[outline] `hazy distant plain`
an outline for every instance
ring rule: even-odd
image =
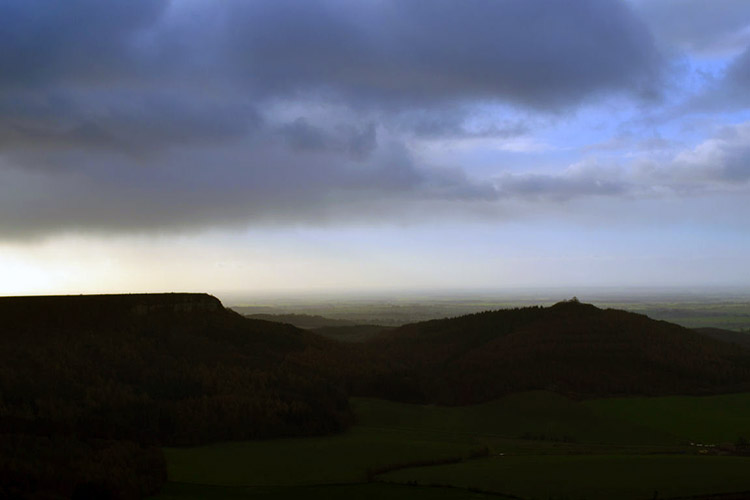
[[[576,295],[582,302],[591,303],[601,308],[616,308],[644,314],[654,319],[665,320],[690,328],[712,327],[738,331],[750,330],[750,289],[740,288],[572,288],[565,288],[449,291],[331,292],[290,292],[286,294],[253,294],[231,293],[219,294],[226,305],[244,314],[310,314],[360,323],[396,326],[412,322],[463,315],[481,311],[535,305],[548,306]]]

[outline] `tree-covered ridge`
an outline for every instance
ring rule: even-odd
[[[94,443],[115,443],[108,448],[115,454],[129,443],[139,446],[206,443],[212,441],[326,433],[343,429],[349,417],[346,395],[312,367],[302,367],[290,360],[290,354],[323,345],[325,341],[288,325],[248,320],[226,309],[212,296],[169,294],[154,296],[118,296],[0,299],[0,312],[4,325],[0,330],[0,428],[2,448],[0,474],[23,477],[22,471],[55,470],[38,463],[24,464],[12,444],[22,440],[39,451],[27,459],[43,461],[60,455],[59,445],[86,458]],[[82,458],[79,469],[67,469],[70,481],[58,489],[67,495],[90,476]],[[129,474],[99,475],[111,491],[135,491],[112,482]],[[36,471],[29,481],[45,483]],[[21,480],[8,484],[21,488],[25,481]],[[120,459],[118,467],[134,462]]]
[[[682,327],[637,314],[568,301],[547,308],[533,307],[482,312],[461,317],[410,324],[390,331],[360,346],[341,347],[340,371],[347,374],[349,386],[353,394],[407,401],[465,404],[487,401],[512,392],[530,390],[550,390],[580,397],[598,397],[612,395],[708,394],[750,389],[750,353],[739,346],[712,339]]]

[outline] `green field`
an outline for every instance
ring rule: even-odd
[[[535,391],[510,395],[498,400],[478,405],[458,407],[444,407],[433,405],[410,405],[370,399],[358,399],[353,402],[360,426],[371,428],[384,428],[426,432],[434,439],[474,440],[477,444],[501,444],[505,447],[514,440],[523,439],[521,450],[530,449],[529,441],[536,441],[535,449],[542,442],[556,442],[558,446],[565,443],[571,446],[578,444],[594,445],[598,444],[617,445],[675,445],[685,441],[668,430],[661,429],[655,430],[638,422],[625,421],[557,394],[543,391]]]
[[[245,442],[234,442],[194,448],[166,449],[170,479],[174,481],[237,486],[242,485],[260,486],[287,485],[299,485],[364,482],[367,478],[367,469],[401,461],[414,461],[468,455],[473,445],[471,440],[465,442],[453,439],[442,439],[429,433],[401,431],[397,429],[374,429],[358,426],[341,435],[321,437]]]
[[[750,394],[707,397],[686,397],[607,399],[579,402],[548,392],[539,391],[512,395],[486,404],[464,407],[403,404],[371,399],[354,399],[352,403],[358,422],[344,434],[323,437],[223,443],[201,447],[165,449],[170,481],[159,499],[230,498],[484,498],[483,494],[467,491],[468,487],[527,498],[651,498],[656,489],[662,497],[733,491],[750,490],[750,457],[704,456],[689,441],[732,442],[749,427]],[[458,464],[417,467],[419,462],[451,458],[462,459]],[[489,457],[469,459],[471,453],[485,449]],[[397,465],[407,467],[382,474],[382,468]],[[447,489],[428,488],[430,484],[450,485]],[[381,484],[380,480],[402,484]]]
[[[736,457],[682,455],[580,455],[576,456],[506,456],[466,462],[460,464],[409,469],[388,473],[381,477],[386,481],[415,482],[420,485],[448,485],[494,491],[529,499],[649,499],[658,491],[658,498],[734,492],[750,490],[750,457]]]
[[[677,396],[653,398],[613,398],[587,401],[585,405],[595,411],[598,415],[633,423],[646,423],[650,428],[674,434],[690,441],[706,444],[734,442],[741,436],[750,439],[750,394],[730,394],[726,395],[699,397],[683,397]]]
[[[494,494],[485,494],[473,492],[463,488],[455,488],[414,486],[395,483],[374,482],[368,483],[333,485],[306,486],[250,487],[236,487],[203,485],[176,483],[171,482],[167,484],[163,493],[156,498],[160,500],[193,500],[204,499],[237,500],[251,498],[255,500],[384,500],[412,500],[458,500],[501,499],[504,497]]]

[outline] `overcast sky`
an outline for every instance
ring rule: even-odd
[[[3,0],[0,13],[0,294],[142,291],[227,291],[464,289],[527,286],[745,286],[750,284],[750,3],[745,0],[517,0],[107,0]]]

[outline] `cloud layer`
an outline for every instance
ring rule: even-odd
[[[117,1],[75,0],[68,2],[13,0],[0,4],[0,162],[0,238],[15,238],[73,231],[164,231],[256,224],[331,224],[349,221],[379,222],[460,213],[502,214],[516,198],[551,203],[579,197],[635,197],[714,190],[747,184],[748,126],[736,126],[696,148],[674,153],[670,163],[657,168],[645,161],[603,165],[587,160],[561,163],[555,172],[519,171],[512,165],[498,165],[495,175],[473,176],[472,165],[423,159],[421,142],[534,136],[533,123],[552,122],[604,103],[625,102],[629,106],[660,106],[671,66],[639,10],[617,0],[506,0],[424,1],[412,0],[367,0],[354,4],[345,0],[205,1]],[[726,84],[744,90],[749,58],[746,51],[727,69]],[[720,20],[701,33],[739,29]],[[504,111],[490,116],[488,106]]]

